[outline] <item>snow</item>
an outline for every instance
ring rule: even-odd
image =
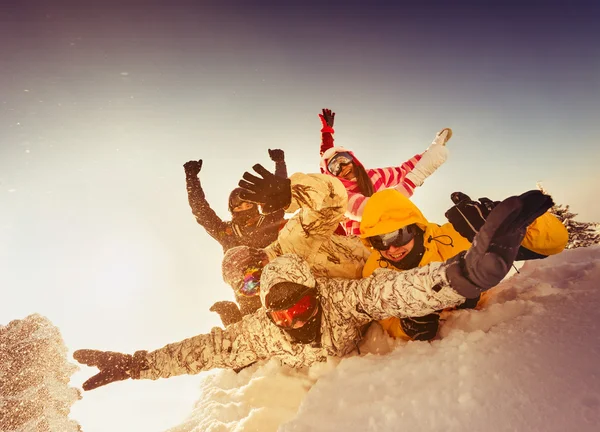
[[[528,262],[514,275],[497,287],[480,310],[463,310],[446,315],[438,339],[432,342],[398,342],[389,338],[376,326],[372,327],[362,348],[363,355],[316,365],[308,369],[296,371],[282,367],[275,361],[249,367],[237,374],[228,369],[208,372],[202,382],[200,398],[188,420],[168,432],[280,431],[284,432],[323,431],[387,431],[391,430],[448,431],[481,430],[499,432],[519,430],[552,432],[565,430],[596,431],[600,422],[600,335],[598,331],[600,312],[600,246],[570,250],[544,260]]]

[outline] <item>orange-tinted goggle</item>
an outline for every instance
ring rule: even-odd
[[[277,311],[273,310],[267,311],[268,316],[278,327],[288,329],[293,329],[302,327],[307,322],[317,314],[318,308],[318,301],[316,296],[312,294],[305,294],[297,303],[286,309]]]

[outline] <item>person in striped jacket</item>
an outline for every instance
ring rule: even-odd
[[[329,109],[323,109],[319,116],[322,123],[322,139],[320,149],[321,160],[320,167],[322,173],[335,176],[340,179],[348,193],[348,207],[345,215],[346,220],[342,222],[343,232],[338,229],[336,234],[360,235],[360,222],[364,208],[369,198],[373,193],[388,188],[394,188],[405,196],[410,198],[413,194],[415,188],[422,185],[426,178],[447,160],[448,151],[445,144],[452,136],[451,128],[445,128],[438,132],[429,148],[423,153],[414,156],[399,166],[382,168],[366,169],[351,151],[339,146],[334,146],[333,129],[335,114]]]

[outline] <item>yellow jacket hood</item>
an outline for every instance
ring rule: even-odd
[[[360,234],[361,238],[365,238],[377,235],[388,233],[412,224],[417,224],[424,232],[429,223],[417,207],[410,200],[395,189],[385,189],[374,194],[370,197],[364,209],[360,226]]]

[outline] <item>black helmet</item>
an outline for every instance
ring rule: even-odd
[[[240,205],[240,204],[244,202],[249,202],[240,198],[240,193],[244,191],[246,191],[245,190],[239,187],[231,191],[229,195],[229,211],[233,213],[233,209]]]

